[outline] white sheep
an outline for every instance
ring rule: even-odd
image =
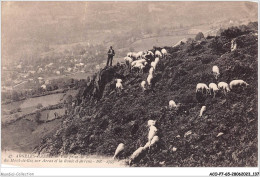
[[[161,51],[163,59],[164,58],[165,58],[167,54],[166,48],[165,50],[164,47]]]
[[[153,138],[157,133],[157,128],[154,126],[150,126],[148,136],[148,141],[151,145],[151,141]]]
[[[116,79],[117,83],[116,84],[116,88],[120,90],[124,89],[123,88],[122,83],[122,79]]]
[[[216,92],[220,91],[219,90],[218,86],[214,83],[210,83],[209,85],[210,93],[210,95],[212,91],[214,95],[214,99],[215,98]]]
[[[155,120],[148,120],[147,125],[148,127],[153,126],[155,126],[156,122]]]
[[[214,65],[212,68],[212,71],[215,78],[218,79],[218,78],[220,74],[218,66]]]
[[[144,147],[144,151],[145,150],[150,147],[150,142],[147,142]]]
[[[132,67],[139,63],[144,64],[148,62],[144,59],[139,59],[141,60],[136,60],[131,63],[131,65]]]
[[[129,160],[129,165],[131,165],[132,161],[133,161],[144,151],[144,147],[139,147],[131,156]]]
[[[152,62],[151,63],[151,67],[155,68],[154,69],[155,71],[157,63],[154,61]]]
[[[219,82],[218,85],[219,90],[223,90],[223,91],[225,95],[230,91],[229,86],[226,82]]]
[[[170,109],[175,108],[177,107],[176,103],[172,100],[170,100],[169,103],[169,107]]]
[[[198,83],[196,87],[196,94],[199,90],[200,91],[203,93],[205,89],[206,92],[206,96],[208,92],[209,94],[209,89],[207,85],[203,83]]]
[[[143,73],[143,68],[144,70],[145,65],[141,63],[137,63],[134,65],[132,65],[131,70],[135,68],[138,68],[140,70],[137,72],[141,73],[139,72]],[[147,64],[146,62],[145,64]]]
[[[249,84],[248,85],[245,81],[241,80],[234,80],[232,81],[231,81],[229,85],[231,90],[232,89],[233,89],[234,86],[246,86],[246,88]]]
[[[237,49],[237,44],[234,38],[231,42],[231,52]]]
[[[146,81],[142,81],[141,84],[141,86],[144,92],[146,90],[145,85],[146,85]]]
[[[127,57],[132,57],[132,52],[128,52],[127,55]]]
[[[127,68],[131,68],[131,64],[133,61],[133,59],[129,57],[125,57],[124,59],[126,63],[126,65],[129,67]]]
[[[120,143],[117,148],[113,157],[114,160],[118,154],[123,151],[125,146],[124,145],[123,143]]]
[[[156,64],[156,66],[159,62],[159,57],[156,57],[154,61]]]
[[[206,106],[202,106],[202,108],[201,108],[199,117],[201,117],[206,110]]]
[[[162,57],[162,55],[160,51],[156,50],[155,53],[155,57],[163,58]]]
[[[140,51],[136,54],[136,58],[139,59],[141,59],[145,53],[146,52]]]
[[[151,67],[149,70],[149,75],[153,75],[154,73],[154,67]]]
[[[153,75],[151,74],[149,74],[147,78],[147,83],[150,87],[151,83],[152,79],[153,79]]]
[[[159,137],[158,136],[154,136],[151,141],[149,148],[159,141]]]

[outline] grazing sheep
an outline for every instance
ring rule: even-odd
[[[170,100],[169,103],[169,107],[170,109],[175,108],[177,107],[176,103],[172,100]]]
[[[142,57],[145,53],[146,52],[141,51],[137,53],[136,56],[137,59],[141,59]]]
[[[128,52],[127,55],[127,57],[132,57],[132,52]]]
[[[146,60],[144,59],[139,59],[141,60],[136,60],[131,63],[131,65],[132,67],[139,63],[144,64],[146,63]]]
[[[159,141],[159,137],[158,136],[154,136],[151,141],[149,148],[149,150],[151,146],[152,146]]]
[[[206,110],[206,106],[202,106],[202,108],[201,108],[199,117],[202,117],[203,114]]]
[[[162,55],[160,51],[156,50],[155,53],[155,57],[163,58],[162,57]]]
[[[249,84],[248,85],[245,81],[241,80],[234,80],[232,81],[231,81],[229,85],[231,90],[232,89],[233,89],[234,86],[246,86],[246,88]]]
[[[113,157],[114,160],[118,154],[124,150],[124,144],[122,143],[120,143],[117,148]]]
[[[133,68],[138,68],[138,72],[141,73],[139,72],[143,73],[143,68],[144,70],[145,65],[141,63],[137,63],[134,65],[132,65],[131,70],[135,69]],[[147,64],[146,62],[145,64]]]
[[[162,55],[162,58],[165,58],[167,54],[166,48],[165,50],[164,47],[161,51]]]
[[[130,56],[133,60],[137,60],[138,58],[138,56],[136,52],[131,52],[131,56]]]
[[[157,56],[154,61],[156,64],[156,66],[159,62],[159,58]]]
[[[151,141],[153,138],[157,133],[157,128],[154,126],[150,126],[148,136],[148,141],[151,145]]]
[[[132,162],[144,151],[144,147],[139,147],[131,156],[129,160],[129,164],[130,166]]]
[[[209,89],[207,85],[203,83],[198,83],[196,87],[196,93],[199,91],[201,91],[202,94],[204,91],[205,90],[207,96],[207,93],[209,93]]]
[[[147,78],[147,82],[150,87],[151,83],[151,82],[153,78],[153,75],[151,74],[149,74]]]
[[[218,78],[220,74],[218,66],[214,65],[212,68],[212,71],[215,78],[218,79]]]
[[[126,64],[130,70],[131,67],[131,63],[133,62],[133,59],[129,57],[125,57],[124,59],[126,63]]]
[[[116,79],[117,83],[116,82],[116,87],[118,90],[122,90],[123,88],[122,84],[122,80],[120,79]]]
[[[154,61],[152,62],[151,63],[151,67],[155,68],[154,69],[155,71],[157,63]]]
[[[237,44],[234,38],[231,42],[231,52],[237,49]]]
[[[149,70],[149,75],[153,75],[154,73],[154,67],[151,67]]]
[[[150,143],[151,142],[147,142],[144,147],[144,149],[145,151],[148,147],[149,149]]]
[[[210,95],[212,91],[214,95],[214,99],[215,98],[216,92],[220,91],[219,90],[218,86],[214,83],[210,83],[209,85],[210,93]]]
[[[147,124],[149,128],[151,126],[155,126],[156,122],[155,120],[148,120]]]
[[[144,92],[146,90],[145,85],[146,85],[146,81],[142,81],[141,84],[141,86]]]
[[[219,90],[223,90],[223,91],[225,95],[230,91],[229,86],[226,82],[219,82],[218,85]]]

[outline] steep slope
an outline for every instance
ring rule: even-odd
[[[90,154],[94,153],[112,156],[119,143],[123,143],[127,146],[120,158],[128,158],[138,147],[146,145],[148,132],[147,121],[151,119],[157,120],[158,135],[160,139],[158,145],[143,155],[140,161],[136,161],[135,166],[176,166],[185,167],[205,166],[218,167],[257,166],[258,161],[257,156],[257,94],[257,70],[258,44],[257,37],[254,33],[257,29],[257,24],[253,23],[246,27],[231,28],[222,32],[221,36],[211,37],[201,41],[190,41],[175,47],[165,47],[170,54],[165,58],[160,60],[153,82],[153,87],[142,93],[140,86],[141,81],[147,78],[147,70],[144,74],[130,73],[124,65],[119,65],[102,70],[91,78],[82,88],[77,97],[76,107],[69,107],[70,115],[63,121],[63,126],[53,137],[44,139],[40,146],[36,148],[34,152],[47,153],[53,155],[71,153]],[[228,83],[235,79],[242,79],[251,85],[243,91],[242,89],[233,90],[225,96],[220,92],[216,98],[195,93],[196,84],[201,82],[206,84],[223,81]],[[124,88],[121,94],[115,91],[115,78],[122,78]],[[220,68],[220,77],[217,82],[211,73],[213,64]],[[182,105],[176,110],[170,110],[166,107],[171,99]],[[231,39],[236,39],[237,47],[236,51],[230,52]],[[204,104],[208,107],[203,117],[198,117],[200,109]],[[225,133],[221,136],[217,137],[220,132]],[[177,150],[173,151],[174,146]]]

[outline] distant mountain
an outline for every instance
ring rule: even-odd
[[[47,48],[52,45],[70,44],[80,42],[101,43],[109,40],[117,44],[115,36],[124,36],[131,32],[131,34],[139,34],[143,31],[149,31],[163,28],[164,27],[176,28],[201,24],[212,24],[223,21],[238,21],[245,18],[252,21],[257,19],[257,5],[253,2],[159,2],[2,2],[2,57],[3,61],[19,60],[23,58],[31,57],[35,58]]]

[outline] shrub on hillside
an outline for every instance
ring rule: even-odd
[[[201,32],[200,32],[195,36],[195,40],[198,41],[205,38],[203,33]]]

